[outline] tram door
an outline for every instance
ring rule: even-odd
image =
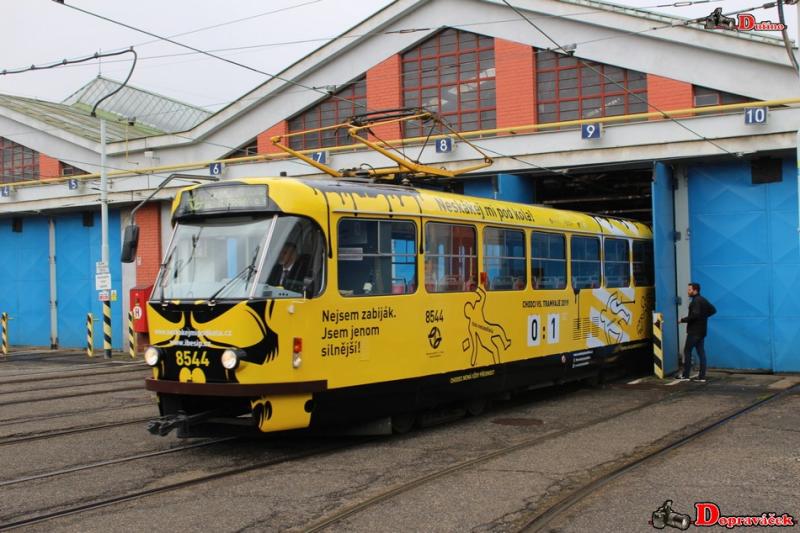
[[[664,319],[662,340],[664,360],[664,374],[669,375],[678,370],[679,350],[677,312],[678,298],[676,282],[675,225],[674,202],[674,180],[671,167],[656,161],[652,184],[652,219],[655,277],[656,281],[655,292],[655,311],[663,314]]]

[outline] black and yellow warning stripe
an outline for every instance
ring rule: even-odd
[[[663,314],[655,312],[653,314],[653,334],[654,374],[662,380],[664,377],[663,348]]]

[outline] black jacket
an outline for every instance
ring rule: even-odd
[[[716,309],[709,301],[699,294],[693,297],[689,305],[689,311],[688,316],[681,319],[681,323],[687,323],[687,335],[691,336],[704,337],[707,335],[707,319],[716,313]]]
[[[310,275],[309,261],[307,256],[299,256],[289,270],[283,281],[282,286],[287,289],[298,292],[303,292],[304,278]],[[281,278],[283,273],[283,269],[281,265],[276,263],[273,267],[267,279],[267,283],[274,286],[281,285]]]

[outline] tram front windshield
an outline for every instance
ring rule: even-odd
[[[268,218],[242,217],[209,218],[204,220],[178,223],[151,298],[160,300],[241,299],[252,297],[297,297],[314,293],[321,280],[322,261],[313,259],[323,257],[323,240],[318,229],[307,219],[291,216],[273,216]]]

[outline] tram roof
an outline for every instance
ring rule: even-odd
[[[309,215],[322,220],[328,211],[332,214],[350,214],[364,216],[424,217],[431,220],[477,222],[500,226],[535,227],[564,231],[598,233],[651,239],[652,233],[649,227],[641,222],[618,218],[564,210],[548,207],[476,197],[406,186],[344,179],[305,179],[281,177],[255,177],[230,180],[220,183],[199,185],[183,190],[189,190],[201,187],[217,187],[236,184],[267,185],[270,200],[284,212]],[[180,201],[180,192],[175,199],[173,211]]]

